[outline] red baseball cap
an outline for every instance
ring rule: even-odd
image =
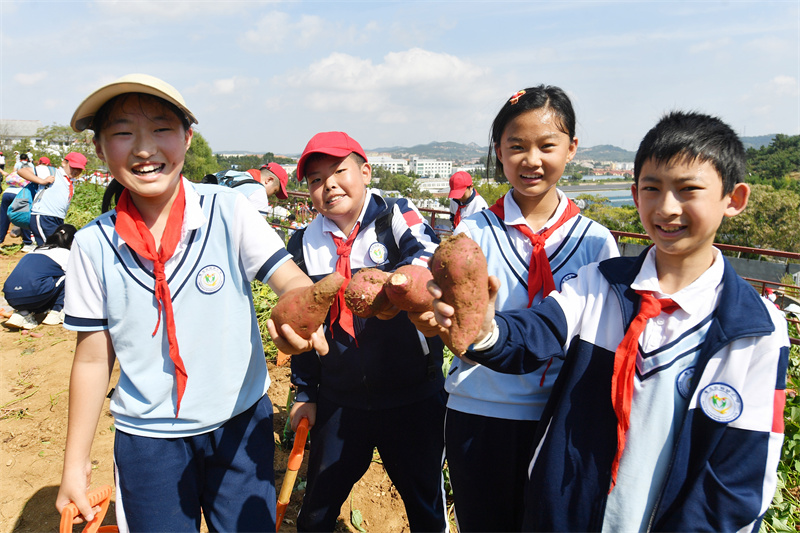
[[[279,199],[287,199],[288,197],[287,189],[288,179],[288,174],[282,166],[274,162],[269,163],[261,166],[261,170],[266,169],[275,175],[279,181],[279,189],[276,193],[276,197]]]
[[[356,153],[367,161],[366,155],[361,145],[344,132],[323,132],[315,135],[307,144],[298,162],[297,169],[297,180],[301,182],[304,177],[304,165],[309,155],[316,153],[321,153],[336,157],[346,157],[352,153]]]
[[[40,165],[50,165],[51,163],[50,159],[44,156],[39,158],[38,163]],[[1,151],[0,153],[1,155]]]
[[[451,176],[449,182],[450,192],[448,197],[452,199],[457,199],[463,196],[467,188],[473,185],[473,181],[471,175],[465,171],[458,171]]]
[[[83,154],[76,152],[70,152],[63,158],[69,162],[69,166],[73,168],[77,168],[82,170],[86,168],[87,158]]]

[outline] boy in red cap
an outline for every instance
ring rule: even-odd
[[[41,164],[34,169],[28,168],[20,168],[18,174],[29,181],[39,184],[39,188],[34,200],[31,210],[30,228],[38,246],[43,245],[48,237],[64,222],[73,193],[73,180],[77,179],[84,171],[88,160],[83,154],[76,152],[70,152],[64,157],[61,167],[56,169],[45,164]]]
[[[279,199],[287,199],[288,195],[287,191],[288,175],[284,168],[277,163],[271,162],[260,167],[261,182],[263,183],[266,189],[268,197],[274,195]]]
[[[302,418],[308,418],[313,434],[309,460],[307,487],[297,523],[297,531],[333,531],[341,508],[352,488],[369,467],[377,447],[386,470],[404,500],[411,531],[444,531],[446,527],[442,472],[444,451],[443,430],[445,403],[442,368],[442,344],[436,336],[428,339],[418,333],[405,312],[393,309],[370,319],[354,316],[344,304],[343,286],[326,321],[329,352],[324,358],[312,351],[292,357],[292,382],[297,388],[296,402],[291,410],[292,427],[296,428]],[[297,178],[307,180],[311,199],[319,214],[307,227],[296,231],[287,247],[295,260],[315,281],[335,271],[348,278],[363,267],[389,271],[405,264],[426,265],[439,240],[412,203],[405,199],[383,199],[376,189],[369,189],[371,167],[361,146],[344,132],[319,133],[310,140],[297,164]]]
[[[473,186],[473,181],[471,175],[464,171],[458,171],[451,176],[449,182],[450,192],[448,196],[450,199],[450,209],[452,226],[455,229],[462,219],[479,211],[488,208],[487,202],[481,197]]]

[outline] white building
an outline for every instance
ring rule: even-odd
[[[38,130],[43,127],[41,120],[24,120],[0,119],[0,143],[6,148],[24,140],[30,141],[34,146],[43,143],[42,137],[37,135]]]
[[[393,173],[397,173],[407,175],[409,171],[409,164],[407,160],[394,158],[383,156],[370,156],[368,160],[372,167],[381,167]]]
[[[430,159],[419,159],[415,157],[410,161],[409,168],[410,172],[413,172],[419,176],[425,178],[433,178],[437,177],[450,179],[449,178],[452,173],[452,161],[442,161]]]
[[[433,179],[429,178],[425,179],[417,179],[415,183],[420,191],[427,191],[434,195],[444,193],[449,193],[449,174],[446,179],[442,178]]]

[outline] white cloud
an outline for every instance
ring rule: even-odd
[[[230,94],[234,92],[235,86],[235,78],[230,78],[226,79],[213,80],[213,87],[212,92],[215,94]]]
[[[273,11],[261,17],[255,24],[255,28],[242,32],[236,40],[244,50],[256,53],[271,54],[286,50],[307,49],[317,46],[323,46],[323,50],[328,50],[345,45],[362,45],[368,43],[371,37],[380,31],[380,25],[374,21],[367,21],[362,28],[354,25],[347,26],[313,15],[304,14],[294,20],[285,12]]]
[[[791,76],[782,75],[774,78],[770,81],[770,86],[777,95],[784,96],[797,97],[800,93],[799,87],[797,79]]]
[[[26,72],[18,73],[13,76],[14,81],[22,85],[35,85],[47,78],[47,72],[43,71],[30,73]]]

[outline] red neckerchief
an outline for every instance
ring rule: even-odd
[[[338,256],[335,268],[335,271],[340,273],[345,279],[331,307],[331,317],[330,324],[333,325],[337,318],[342,329],[352,337],[355,338],[352,311],[345,305],[344,294],[345,290],[352,276],[350,264],[350,255],[354,241],[358,233],[360,226],[360,222],[357,222],[346,241],[345,240],[330,233],[334,243],[337,248],[336,252]]]
[[[612,478],[609,493],[615,486],[622,453],[626,443],[626,433],[630,426],[630,413],[634,388],[634,384],[636,360],[639,348],[638,340],[646,326],[648,320],[657,316],[662,312],[670,314],[680,308],[672,299],[657,299],[648,291],[636,291],[641,297],[639,313],[635,316],[628,328],[627,332],[615,351],[614,364],[611,386],[612,404],[617,417],[617,435],[618,443],[616,453],[612,465]]]
[[[454,216],[454,223],[453,228],[457,227],[461,220],[461,212],[463,208],[470,203],[473,199],[479,195],[479,194],[476,188],[470,197],[467,201],[463,203],[459,200],[455,200],[457,204],[457,210]]]
[[[153,262],[153,272],[155,279],[155,296],[158,307],[158,317],[153,336],[158,332],[163,307],[169,348],[169,356],[175,367],[177,390],[176,419],[178,415],[188,376],[180,355],[176,334],[171,296],[164,265],[173,254],[180,240],[185,208],[185,192],[181,176],[178,195],[172,204],[161,240],[160,250],[156,250],[154,238],[131,199],[129,191],[124,189],[116,206],[117,219],[115,225],[116,232],[129,247],[140,256]]]
[[[529,298],[528,307],[530,307],[536,295],[543,289],[543,295],[546,296],[555,289],[555,285],[547,256],[544,250],[546,239],[557,229],[573,217],[579,214],[580,210],[572,200],[567,199],[568,205],[556,223],[535,235],[527,224],[516,224],[512,225],[530,239],[533,249],[528,274],[528,292]],[[504,196],[488,209],[498,216],[501,220],[505,221],[504,212],[504,201]]]

